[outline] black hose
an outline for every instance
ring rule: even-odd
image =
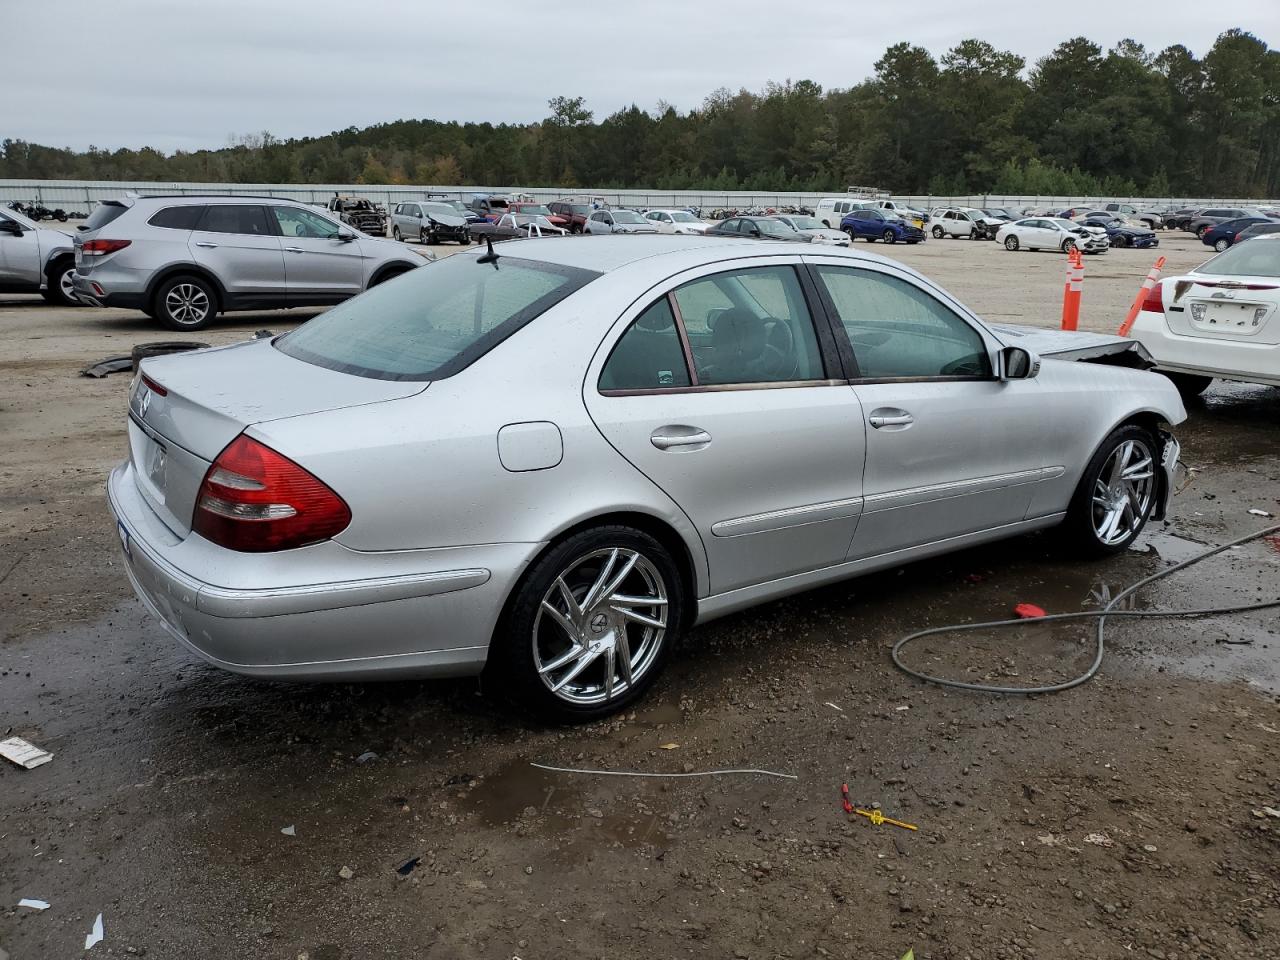
[[[1280,525],[1274,525],[1207,550],[1145,578],[1124,589],[1108,602],[1102,610],[1048,615],[1043,617],[1010,619],[971,624],[951,625],[921,630],[899,639],[891,649],[893,663],[905,673],[920,680],[941,686],[987,693],[1027,695],[1062,692],[1091,680],[1101,667],[1105,649],[1105,623],[1109,617],[1194,617],[1246,612],[1280,607],[1280,600],[1241,605],[1169,611],[1118,611],[1114,608],[1123,600],[1144,587],[1233,547],[1279,532]],[[915,640],[931,635],[1090,618],[1096,619],[1095,656],[1089,668],[1079,676],[1059,684],[1028,687],[1014,687],[964,682],[925,674],[904,664],[900,655],[903,648]]]

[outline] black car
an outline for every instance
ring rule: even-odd
[[[1100,227],[1106,230],[1112,247],[1130,247],[1140,249],[1158,248],[1159,241],[1154,231],[1144,227],[1135,227],[1114,216],[1104,213],[1094,213],[1078,221],[1081,225],[1089,227]]]
[[[756,216],[734,217],[727,219],[708,230],[705,235],[747,236],[762,239],[812,243],[812,236],[798,232],[786,224],[770,217]]]

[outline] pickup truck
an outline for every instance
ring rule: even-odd
[[[67,306],[80,304],[73,291],[74,264],[73,240],[71,235],[57,230],[42,228],[26,217],[11,209],[0,210],[0,293],[39,293],[50,303]]]

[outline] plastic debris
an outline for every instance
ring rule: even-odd
[[[378,759],[379,756],[376,752],[368,751],[363,753],[356,758],[356,762],[359,764],[364,764],[372,761]]]
[[[35,899],[23,898],[16,904],[20,907],[25,907],[41,911],[48,909],[51,904],[43,900]]]
[[[292,837],[296,836],[296,829],[295,825],[290,825],[281,829],[281,833],[286,836]]]
[[[849,789],[847,783],[841,785],[842,806],[845,813],[849,814],[854,812],[854,808],[850,801],[849,794]]]
[[[823,704],[841,713],[845,712],[842,708],[833,702],[828,701]]]
[[[1269,806],[1264,806],[1262,809],[1265,815],[1274,818],[1280,818],[1280,810]]]
[[[915,960],[913,948],[905,953],[900,960]]]
[[[664,750],[675,750],[679,748],[679,744],[674,742],[669,742],[659,746],[659,749]]]
[[[402,876],[408,876],[418,866],[421,861],[421,857],[414,857],[401,864],[397,869],[397,873]]]
[[[1114,846],[1114,841],[1104,833],[1091,833],[1083,838],[1084,842],[1089,844],[1107,848]]]
[[[54,755],[18,737],[12,737],[0,742],[0,754],[25,769],[32,769],[50,761]]]
[[[1252,508],[1247,511],[1251,515],[1267,518],[1273,516],[1270,512],[1256,508]]]
[[[89,950],[104,939],[103,915],[99,913],[96,918],[90,933],[86,935],[84,949]]]
[[[1044,609],[1036,605],[1028,603],[1019,603],[1014,608],[1014,612],[1017,617],[1024,619],[1033,619],[1042,618],[1047,615]]]
[[[355,874],[354,870],[345,864],[338,872],[338,875],[345,880],[349,880],[353,878]]]
[[[852,812],[858,815],[866,818],[875,826],[879,826],[883,824],[888,824],[912,831],[918,831],[918,826],[891,818],[884,816],[880,810],[874,809],[870,811],[855,807]]]

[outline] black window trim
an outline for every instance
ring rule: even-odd
[[[760,258],[760,262],[701,274],[678,282],[662,294],[647,301],[645,306],[633,315],[611,346],[596,378],[596,392],[603,397],[625,397],[789,388],[847,386],[850,381],[842,376],[844,370],[843,359],[837,351],[837,342],[831,332],[831,320],[824,307],[818,300],[818,292],[804,262],[771,263],[769,258]],[[824,377],[801,380],[766,381],[726,384],[700,384],[685,324],[675,293],[683,286],[722,274],[776,266],[790,267],[795,274],[815,331]],[[689,385],[647,388],[608,389],[600,386],[604,371],[618,346],[637,320],[663,298],[668,300],[684,356]]]
[[[878,265],[863,261],[856,264],[844,264],[816,261],[806,261],[805,266],[820,297],[829,325],[834,333],[840,357],[845,364],[848,384],[852,386],[888,383],[985,382],[999,381],[995,365],[992,361],[990,339],[985,330],[937,295],[940,291],[888,270],[878,269]],[[990,372],[985,375],[952,375],[893,377],[861,377],[855,351],[829,292],[818,273],[818,267],[833,267],[842,269],[861,270],[881,276],[891,277],[912,285],[938,302],[977,334],[982,344]]]
[[[432,382],[445,379],[463,371],[517,332],[560,303],[604,274],[597,271],[550,262],[503,256],[500,260],[510,264],[529,265],[541,271],[567,277],[569,283],[550,291],[482,336],[450,360],[425,375],[396,374],[350,364],[337,364],[301,348],[293,347],[286,355],[323,368],[371,379],[402,382]],[[273,342],[277,349],[296,330],[276,338]],[[474,262],[474,269],[489,269],[488,265]]]
[[[190,231],[195,230],[203,219],[207,204],[195,203],[187,204],[172,204],[156,210],[146,221],[147,225],[160,229],[171,229],[183,231]],[[172,210],[196,210],[193,227],[174,227],[155,223],[156,218]]]
[[[226,236],[255,236],[257,235],[237,232],[207,230],[205,222],[209,215],[210,209],[217,208],[240,207],[257,207],[261,212],[268,230],[266,236],[282,236],[278,223],[266,204],[256,203],[230,203],[228,204],[206,204],[204,210],[194,226],[192,231],[215,233]]]

